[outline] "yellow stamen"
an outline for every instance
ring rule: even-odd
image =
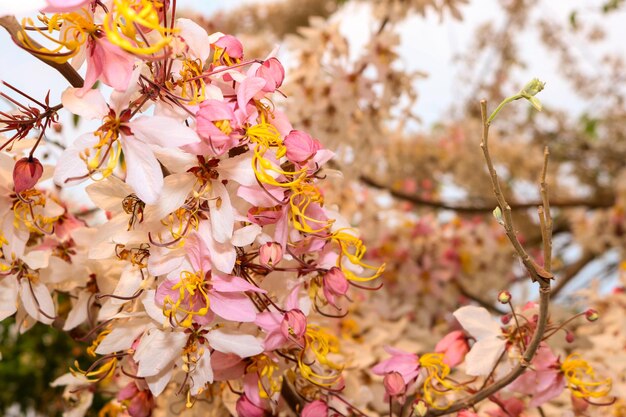
[[[112,11],[106,15],[103,24],[103,29],[109,41],[123,49],[134,54],[141,55],[150,55],[161,51],[168,46],[172,39],[171,33],[178,31],[161,26],[160,21],[159,13],[156,7],[164,7],[161,3],[149,0],[114,0]],[[162,37],[157,42],[151,45],[146,41],[142,31],[146,29],[157,31]]]
[[[341,376],[342,366],[332,361],[328,357],[329,354],[335,354],[339,353],[339,342],[338,338],[321,327],[309,325],[304,336],[305,340],[305,346],[298,356],[298,363],[300,374],[306,379],[317,385],[329,387],[336,383]],[[307,363],[306,359],[307,353],[316,360],[312,363],[316,363],[330,371],[329,374],[323,374],[313,371],[311,364]]]
[[[576,353],[572,353],[562,363],[561,368],[566,380],[567,386],[575,397],[582,398],[600,398],[608,395],[612,388],[612,380],[608,378],[599,381],[591,365]]]
[[[207,283],[204,278],[204,273],[201,271],[195,273],[187,271],[183,271],[180,276],[180,281],[171,288],[179,291],[179,298],[174,302],[169,295],[165,297],[164,302],[163,311],[164,315],[173,319],[181,326],[188,328],[192,326],[192,321],[194,316],[203,316],[207,314],[210,303],[207,291]],[[197,310],[193,307],[196,301],[194,297],[198,291],[202,299],[200,308]],[[177,315],[180,312],[185,313],[185,318],[181,321],[178,320]],[[180,306],[185,301],[189,304],[189,309]]]
[[[436,409],[443,410],[449,407],[453,401],[446,399],[446,405],[441,405],[441,400],[448,393],[460,390],[462,388],[445,379],[450,373],[450,367],[443,362],[444,355],[441,353],[427,353],[419,357],[420,366],[427,371],[427,375],[423,384],[424,399],[427,404]]]
[[[384,270],[385,264],[377,267],[364,263],[362,259],[367,249],[360,238],[344,231],[348,229],[340,229],[332,234],[330,238],[338,244],[340,248],[340,255],[337,260],[337,265],[345,275],[348,280],[359,282],[365,282],[373,280],[379,277]],[[358,276],[347,267],[344,262],[344,258],[348,260],[353,265],[362,267],[366,269],[375,271],[372,276],[366,277]]]

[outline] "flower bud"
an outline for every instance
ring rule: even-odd
[[[511,313],[506,313],[508,314],[503,315],[500,320],[501,320],[502,324],[506,325],[511,321],[512,315]]]
[[[519,94],[523,98],[527,99],[536,110],[541,111],[542,109],[542,105],[540,101],[534,96],[544,89],[545,83],[535,78],[526,84]]]
[[[414,406],[413,410],[415,415],[421,417],[425,416],[428,410],[428,408],[426,404],[423,400],[419,400],[418,402],[414,404]]]
[[[320,142],[314,139],[308,134],[304,132],[296,130],[292,130],[284,139],[284,144],[287,149],[286,154],[287,158],[293,162],[300,163],[304,163],[316,154],[321,147]]]
[[[288,339],[294,338],[299,339],[306,333],[307,325],[307,321],[306,317],[302,311],[298,309],[294,309],[289,311],[283,316],[283,320],[281,323],[281,331],[284,337]]]
[[[585,311],[585,316],[588,321],[593,322],[597,320],[598,320],[599,316],[598,312],[594,309],[589,309]]]
[[[510,302],[511,298],[512,297],[510,292],[506,290],[502,290],[498,295],[498,301],[503,304],[507,304]]]
[[[391,372],[386,374],[383,380],[384,387],[387,394],[392,397],[402,395],[406,393],[406,385],[403,378],[401,374],[397,372]]]
[[[266,417],[267,415],[266,411],[262,408],[256,405],[244,394],[237,400],[236,407],[236,411],[239,417]]]
[[[459,330],[456,330],[451,332],[439,341],[435,347],[435,352],[444,354],[443,362],[449,366],[452,367],[456,366],[464,360],[465,356],[470,350],[467,340],[463,332]]]
[[[323,285],[323,292],[325,297],[330,304],[336,307],[336,297],[345,295],[347,292],[349,287],[349,283],[341,269],[337,267],[332,267],[323,277],[322,281]]]
[[[575,337],[573,333],[569,331],[567,331],[566,334],[565,339],[568,343],[572,343],[575,339]]]
[[[301,417],[326,417],[328,414],[328,407],[326,403],[320,400],[316,400],[304,406],[301,413]]]
[[[279,243],[275,242],[268,242],[260,247],[259,252],[259,261],[264,267],[272,268],[281,261],[283,253],[282,247]]]
[[[26,157],[17,161],[14,167],[13,173],[13,177],[15,192],[18,193],[33,188],[41,177],[43,173],[43,166],[37,158],[30,158]]]
[[[279,60],[275,58],[270,58],[264,62],[257,70],[255,75],[262,78],[267,81],[264,87],[263,86],[263,91],[268,92],[273,92],[281,86],[283,82],[285,76],[285,72],[283,67]]]

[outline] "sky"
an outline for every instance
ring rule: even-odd
[[[486,21],[491,21],[499,27],[503,24],[497,0],[472,0],[469,5],[462,8],[464,20],[459,22],[449,18],[442,24],[438,16],[433,13],[424,18],[420,16],[409,18],[400,28],[402,42],[400,50],[402,63],[409,69],[427,72],[428,78],[417,83],[415,87],[420,95],[415,112],[423,121],[424,129],[436,122],[449,111],[455,100],[469,89],[461,84],[458,69],[453,63],[454,57],[468,48],[474,28]],[[52,101],[56,102],[67,84],[60,75],[15,46],[6,32],[0,30],[0,78],[23,88],[36,97],[43,97],[50,88]],[[529,67],[515,75],[521,85],[535,76],[547,82],[547,87],[542,94],[541,99],[545,106],[553,105],[579,113],[594,104],[584,102],[571,93],[571,88],[559,75],[560,70],[554,58],[539,46],[539,42],[533,33],[526,33],[521,36],[522,56],[528,57]],[[574,35],[571,40],[579,55],[585,58],[591,70],[601,70],[600,52],[608,50],[619,51],[626,59],[626,51],[621,40],[626,39],[626,12],[622,10],[602,20],[610,35],[599,49],[586,50]],[[344,10],[334,17],[341,22],[341,30],[351,41],[353,50],[361,49],[375,28],[375,24],[368,15],[368,9],[359,2],[349,2]],[[583,9],[601,4],[601,0],[542,0],[538,11],[567,23],[572,8]],[[179,7],[195,9],[207,15],[219,9],[232,9],[244,3],[253,3],[268,0],[178,0]],[[0,10],[3,2],[15,0],[0,0]]]

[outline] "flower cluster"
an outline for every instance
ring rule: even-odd
[[[104,386],[115,395],[101,412],[110,415],[150,416],[160,396],[180,395],[190,409],[198,400],[236,396],[236,413],[243,417],[271,414],[284,406],[283,393],[291,389],[314,407],[320,392],[341,392],[344,366],[339,339],[325,325],[334,318],[346,315],[350,286],[369,288],[367,283],[379,277],[384,268],[364,262],[366,247],[346,220],[326,207],[318,183],[322,167],[334,154],[305,132],[295,129],[272,101],[286,74],[274,52],[264,60],[246,60],[240,40],[221,33],[210,34],[189,19],[175,19],[175,2],[140,0],[115,0],[51,3],[37,24],[26,18],[17,40],[29,53],[57,65],[87,66],[85,83],[63,91],[62,106],[45,107],[46,117],[55,117],[61,107],[95,126],[72,142],[59,157],[53,173],[32,156],[44,134],[34,144],[20,136],[11,137],[7,152],[0,155],[2,181],[2,236],[0,320],[15,314],[22,332],[38,322],[58,326],[91,343],[86,352],[94,358],[91,364],[78,364],[53,384],[65,386],[77,412],[85,412],[97,387]],[[93,203],[106,214],[106,221],[74,214],[64,194],[37,185],[51,176],[59,190],[89,180],[86,190]],[[108,99],[94,86],[97,81],[114,89]],[[50,125],[35,115],[40,131]],[[33,39],[37,35],[47,39],[45,48]],[[30,146],[30,155],[15,161]]]

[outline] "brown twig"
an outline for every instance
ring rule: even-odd
[[[68,63],[61,64],[50,61],[39,55],[30,53],[36,58],[58,71],[73,87],[80,88],[84,86],[84,81],[75,69]],[[11,36],[13,40],[17,45],[26,50],[24,43],[19,38],[18,34],[22,33],[22,36],[28,36],[23,33],[21,26],[14,16],[6,16],[1,18],[0,19],[0,26],[4,27]],[[35,48],[39,48],[42,46],[32,39],[29,41]]]
[[[461,295],[475,302],[479,305],[485,308],[493,313],[502,315],[507,313],[492,303],[489,302],[476,295],[472,294],[467,288],[457,280],[455,280],[454,283]]]
[[[369,177],[363,175],[358,178],[363,183],[371,187],[389,192],[395,198],[412,203],[419,206],[455,211],[459,213],[470,214],[482,214],[492,212],[494,207],[486,203],[479,205],[465,206],[434,200],[423,198],[412,194],[397,190],[390,186],[383,184]],[[576,199],[556,201],[551,203],[551,207],[566,208],[576,208],[580,207],[594,209],[605,208],[612,207],[615,203],[615,198],[603,200],[602,199],[594,200]],[[535,201],[536,202],[520,202],[510,203],[511,210],[519,211],[537,207],[543,203]]]
[[[504,196],[488,148],[489,123],[487,117],[487,102],[483,99],[480,104],[483,126],[481,146],[489,172],[497,202],[502,211],[502,222],[508,237],[534,282],[538,282],[540,295],[539,302],[539,313],[536,328],[532,338],[524,352],[520,361],[508,374],[491,385],[464,399],[456,401],[449,407],[444,410],[430,410],[426,413],[427,417],[443,416],[471,407],[481,401],[490,397],[522,375],[529,366],[537,351],[545,333],[548,318],[551,287],[550,283],[551,273],[534,262],[527,253],[519,241],[515,232],[511,212],[511,208]],[[550,236],[550,231],[542,230],[542,236]],[[544,228],[552,221],[544,219]],[[547,188],[541,196],[547,199]],[[548,243],[544,241],[544,252],[545,252]]]

